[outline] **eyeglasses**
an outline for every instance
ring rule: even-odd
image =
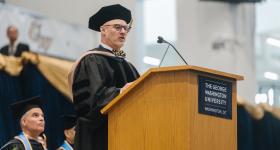
[[[111,24],[107,25],[102,25],[105,26],[112,26],[116,31],[121,32],[123,28],[126,32],[129,32],[131,29],[131,27],[127,25],[113,24],[109,25]]]

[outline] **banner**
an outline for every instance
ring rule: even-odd
[[[19,41],[28,44],[30,47],[31,51],[48,55],[53,56],[60,57],[68,59],[75,59],[83,52],[90,49],[95,48],[97,44],[97,34],[83,26],[75,25],[62,22],[47,18],[35,12],[30,11],[22,8],[10,5],[4,4],[0,4],[0,47],[1,47],[9,43],[6,34],[6,30],[9,25],[13,25],[17,27],[19,32]]]

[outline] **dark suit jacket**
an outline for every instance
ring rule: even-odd
[[[20,42],[17,46],[16,51],[14,54],[14,56],[19,57],[21,56],[22,52],[27,51],[29,51],[29,46],[25,44],[21,43]],[[0,53],[4,55],[9,55],[9,45],[6,45],[0,49]]]

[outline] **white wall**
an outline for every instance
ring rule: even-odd
[[[80,1],[74,0],[46,0],[48,1],[40,0],[7,0],[6,3],[16,5],[18,5],[25,8],[36,11],[55,19],[61,20],[72,23],[81,24],[85,26],[87,26],[88,18],[102,6],[106,2],[99,3],[95,1],[91,0],[84,0]]]
[[[254,4],[238,4],[240,5],[215,2],[205,2],[193,0],[178,0],[177,6],[178,6],[177,12],[178,28],[178,39],[177,44],[184,57],[188,59],[189,64],[212,68],[231,73],[239,74],[244,76],[245,80],[238,83],[238,95],[239,95],[253,102],[256,88],[255,62],[254,47]],[[219,46],[214,50],[212,43],[215,41]]]

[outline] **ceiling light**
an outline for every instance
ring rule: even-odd
[[[267,38],[266,41],[266,43],[273,46],[280,47],[280,40],[273,38]]]
[[[143,62],[147,64],[153,65],[154,66],[158,66],[160,64],[160,60],[159,59],[147,56],[146,55],[143,59]]]
[[[258,93],[260,94],[256,94],[255,98],[255,102],[256,104],[263,103],[267,103],[267,98],[268,100],[267,95],[268,94],[262,93],[263,94]]]
[[[264,75],[265,78],[272,80],[278,80],[279,79],[278,74],[271,72],[265,72]]]
[[[268,91],[268,100],[270,106],[271,104],[271,107],[274,103],[274,91],[271,87]]]

